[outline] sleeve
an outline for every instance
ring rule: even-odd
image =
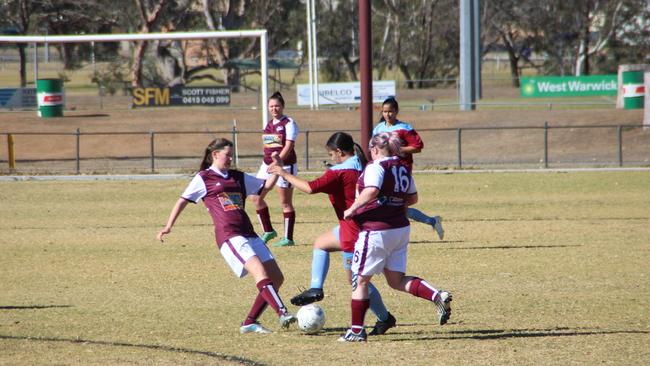
[[[385,171],[380,164],[373,163],[367,165],[364,174],[364,187],[366,188],[370,187],[381,188],[383,182],[384,176]]]
[[[406,146],[420,148],[418,149],[422,149],[424,146],[423,142],[419,135],[414,129],[412,129],[403,132],[400,137],[405,141],[406,145]]]
[[[297,125],[293,119],[289,119],[291,120],[285,125],[286,135],[286,139],[292,141],[296,141],[296,140],[298,136],[299,130]]]
[[[337,178],[339,176],[331,170],[327,170],[322,176],[312,181],[308,182],[309,185],[312,190],[312,193],[334,193],[341,185]]]
[[[371,136],[373,136],[379,133],[380,131],[380,129],[381,123],[377,125],[373,128]]]
[[[196,203],[207,194],[207,189],[204,181],[202,177],[198,174],[196,174],[188,185],[185,190],[182,194],[181,197],[191,202]]]
[[[263,188],[266,180],[260,179],[250,174],[244,173],[244,182],[246,195],[259,195]]]

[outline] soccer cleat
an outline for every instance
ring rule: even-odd
[[[277,233],[275,230],[270,232],[265,232],[261,235],[261,239],[266,243],[268,243],[268,242],[276,237],[277,237]]]
[[[437,233],[440,240],[443,240],[444,236],[444,230],[442,226],[442,218],[439,216],[435,216],[431,218],[430,223],[430,224]]]
[[[282,329],[288,329],[291,324],[297,321],[296,317],[290,313],[286,312],[285,314],[279,316],[279,323]]]
[[[439,324],[442,325],[446,324],[449,319],[451,315],[451,310],[450,303],[452,300],[452,296],[449,292],[445,291],[440,291],[436,296],[434,302],[439,318]]]
[[[265,334],[272,333],[272,331],[264,327],[260,324],[260,323],[257,322],[246,325],[242,325],[240,328],[240,333],[243,334],[250,333],[254,333]]]
[[[396,323],[396,319],[392,314],[388,313],[388,319],[384,321],[378,320],[375,324],[372,331],[367,334],[371,336],[377,335],[381,335],[385,334],[388,329],[395,327]]]
[[[324,297],[324,293],[322,289],[318,288],[310,288],[293,297],[290,301],[293,305],[298,306],[302,306],[316,302],[321,301]]]
[[[295,244],[294,241],[286,238],[284,238],[278,242],[275,243],[271,246],[276,247],[292,246]]]
[[[367,335],[365,329],[362,329],[359,333],[355,333],[352,329],[348,329],[346,333],[339,338],[338,337],[338,341],[343,342],[366,342],[367,340]]]

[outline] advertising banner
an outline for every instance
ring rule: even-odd
[[[320,105],[345,104],[359,104],[361,100],[360,82],[348,82],[346,83],[327,83],[318,85],[319,93],[319,99],[318,101]],[[395,88],[395,80],[388,81],[373,81],[373,103],[381,103],[387,98],[396,95]],[[310,105],[310,89],[309,84],[299,84],[297,90],[297,97],[298,105]]]
[[[207,87],[194,87],[176,86],[169,88],[133,88],[132,97],[133,95],[133,105],[137,107],[183,106],[225,106],[230,104],[231,89],[227,86]]]
[[[19,109],[22,108],[37,108],[37,94],[35,88],[0,88],[0,108],[6,108],[10,109],[15,108]]]
[[[522,77],[520,80],[520,91],[522,97],[550,97],[573,96],[616,96],[618,89],[617,75],[591,75],[589,76],[552,76]]]

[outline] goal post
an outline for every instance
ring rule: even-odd
[[[0,35],[0,44],[14,44],[18,43],[27,44],[81,43],[102,42],[139,41],[174,40],[189,40],[208,39],[231,38],[260,38],[261,95],[262,113],[262,127],[265,126],[268,120],[268,59],[267,30],[242,30],[240,31],[212,31],[190,32],[148,33],[101,34],[87,35],[44,35],[12,36]]]

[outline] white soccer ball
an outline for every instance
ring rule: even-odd
[[[326,321],[325,314],[324,310],[320,306],[313,304],[309,304],[301,307],[298,311],[296,315],[299,328],[304,332],[308,334],[313,334],[319,332],[323,327]]]

